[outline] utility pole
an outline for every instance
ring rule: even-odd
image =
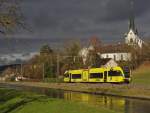
[[[57,79],[58,77],[60,73],[59,74],[60,68],[60,63],[59,65],[60,59],[59,54],[57,54]]]
[[[45,65],[44,62],[42,66],[43,70],[43,81],[45,77]]]
[[[23,66],[21,62],[21,77],[23,77]]]

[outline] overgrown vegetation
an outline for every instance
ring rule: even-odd
[[[25,20],[23,15],[21,11],[20,4],[20,0],[0,0],[0,33],[2,34],[6,34],[10,32],[14,31],[19,28],[25,28],[25,29],[27,28],[25,24]]]

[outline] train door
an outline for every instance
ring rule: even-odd
[[[71,82],[71,73],[69,73],[69,82]]]
[[[88,70],[84,70],[82,76],[83,83],[84,82],[88,82],[88,74],[89,74]]]
[[[107,82],[107,71],[104,71],[104,82]]]

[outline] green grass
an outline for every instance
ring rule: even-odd
[[[150,66],[148,65],[144,66],[142,66],[133,72],[133,83],[136,83],[137,84],[150,86]]]
[[[0,88],[0,113],[115,113],[112,111],[108,110],[104,108],[96,107],[94,106],[81,103],[68,101],[61,99],[48,98],[48,97],[41,95],[39,95],[31,93],[22,92],[14,90],[6,89],[4,89]]]

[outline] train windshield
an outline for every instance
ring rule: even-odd
[[[108,70],[108,75],[111,76],[122,76],[122,75],[121,71],[111,70],[109,72]]]
[[[65,72],[64,75],[64,77],[69,77],[69,73],[67,72]]]

